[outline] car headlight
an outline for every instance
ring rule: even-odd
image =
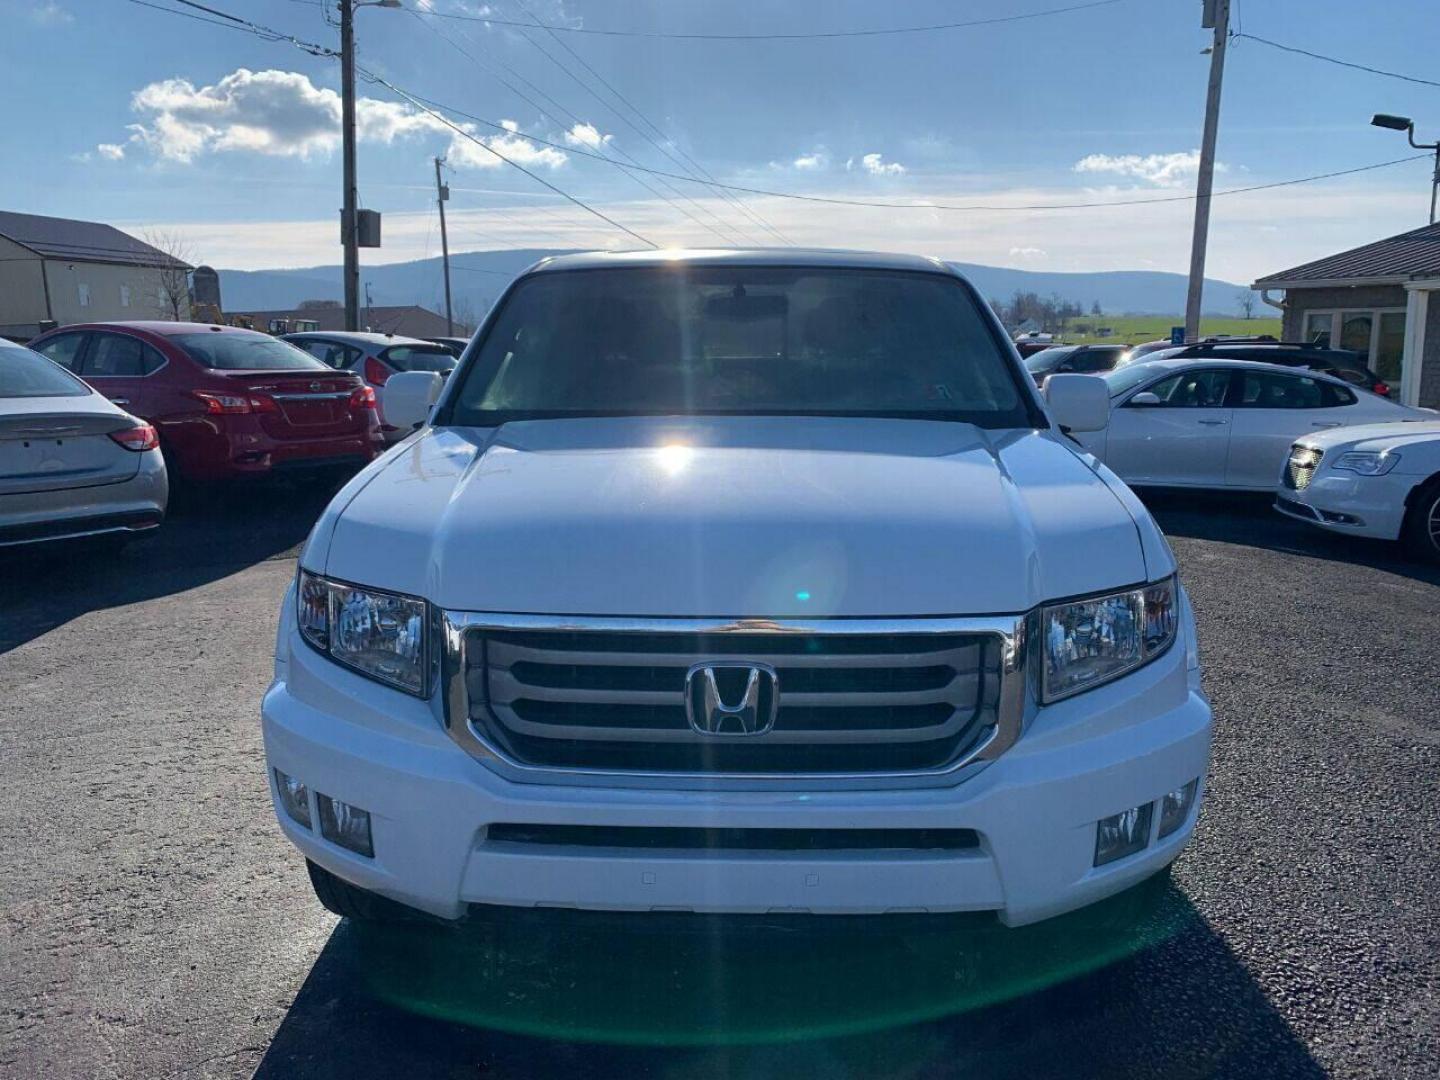
[[[427,603],[422,599],[331,580],[301,569],[297,585],[297,619],[300,632],[307,642],[339,663],[380,682],[422,697],[427,694]]]
[[[1389,453],[1363,452],[1344,452],[1330,465],[1331,469],[1351,471],[1363,476],[1377,476],[1386,474],[1394,468],[1399,459],[1399,455]]]
[[[1041,625],[1043,652],[1042,700],[1047,704],[1109,681],[1138,668],[1163,653],[1175,640],[1179,618],[1176,580],[1172,577],[1142,587],[1043,607]]]

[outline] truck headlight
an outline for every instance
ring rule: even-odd
[[[1163,653],[1175,639],[1178,622],[1178,607],[1175,578],[1171,577],[1142,587],[1043,607],[1041,621],[1044,652],[1042,698],[1046,704],[1110,681],[1139,667]]]
[[[1353,451],[1340,454],[1330,466],[1332,470],[1352,471],[1363,476],[1379,476],[1390,472],[1398,462],[1399,458],[1398,454]]]
[[[380,682],[422,697],[427,694],[427,605],[423,599],[331,580],[301,569],[297,585],[297,619],[300,632],[307,642],[339,663]]]

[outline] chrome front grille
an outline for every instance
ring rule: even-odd
[[[1284,485],[1291,490],[1305,490],[1310,484],[1323,456],[1322,451],[1297,444],[1292,446],[1284,476]]]
[[[612,777],[728,778],[763,781],[767,778],[911,776],[949,772],[1012,743],[1023,712],[1024,619],[716,623],[690,620],[573,620],[452,614],[446,615],[447,725],[452,736],[486,764],[518,770],[522,779],[551,780],[584,772]],[[757,734],[715,734],[692,726],[693,708],[687,709],[687,672],[710,663],[724,676],[731,665],[762,668],[774,674],[773,726]]]

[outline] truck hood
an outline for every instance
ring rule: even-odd
[[[418,595],[448,609],[535,614],[719,617],[919,616],[1019,612],[1044,600],[1122,587],[1170,571],[1170,565],[1147,568],[1146,551],[1169,555],[1148,517],[1141,523],[1121,499],[1126,492],[1050,431],[988,431],[964,424],[885,419],[749,418],[613,418],[516,422],[497,429],[435,429],[402,444],[343,492],[314,533],[303,564],[337,578]],[[1157,541],[1142,541],[1143,524]]]

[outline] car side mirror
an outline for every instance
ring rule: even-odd
[[[423,371],[394,373],[382,387],[384,419],[386,423],[407,433],[421,426],[428,420],[432,407],[438,399],[445,381],[439,373]]]
[[[1102,431],[1108,424],[1110,407],[1109,386],[1104,380],[1096,376],[1077,374],[1055,374],[1046,379],[1043,390],[1050,412],[1056,423],[1069,432]]]
[[[1161,399],[1154,393],[1150,391],[1143,391],[1134,395],[1129,400],[1127,404],[1141,406],[1157,406],[1162,404]]]

